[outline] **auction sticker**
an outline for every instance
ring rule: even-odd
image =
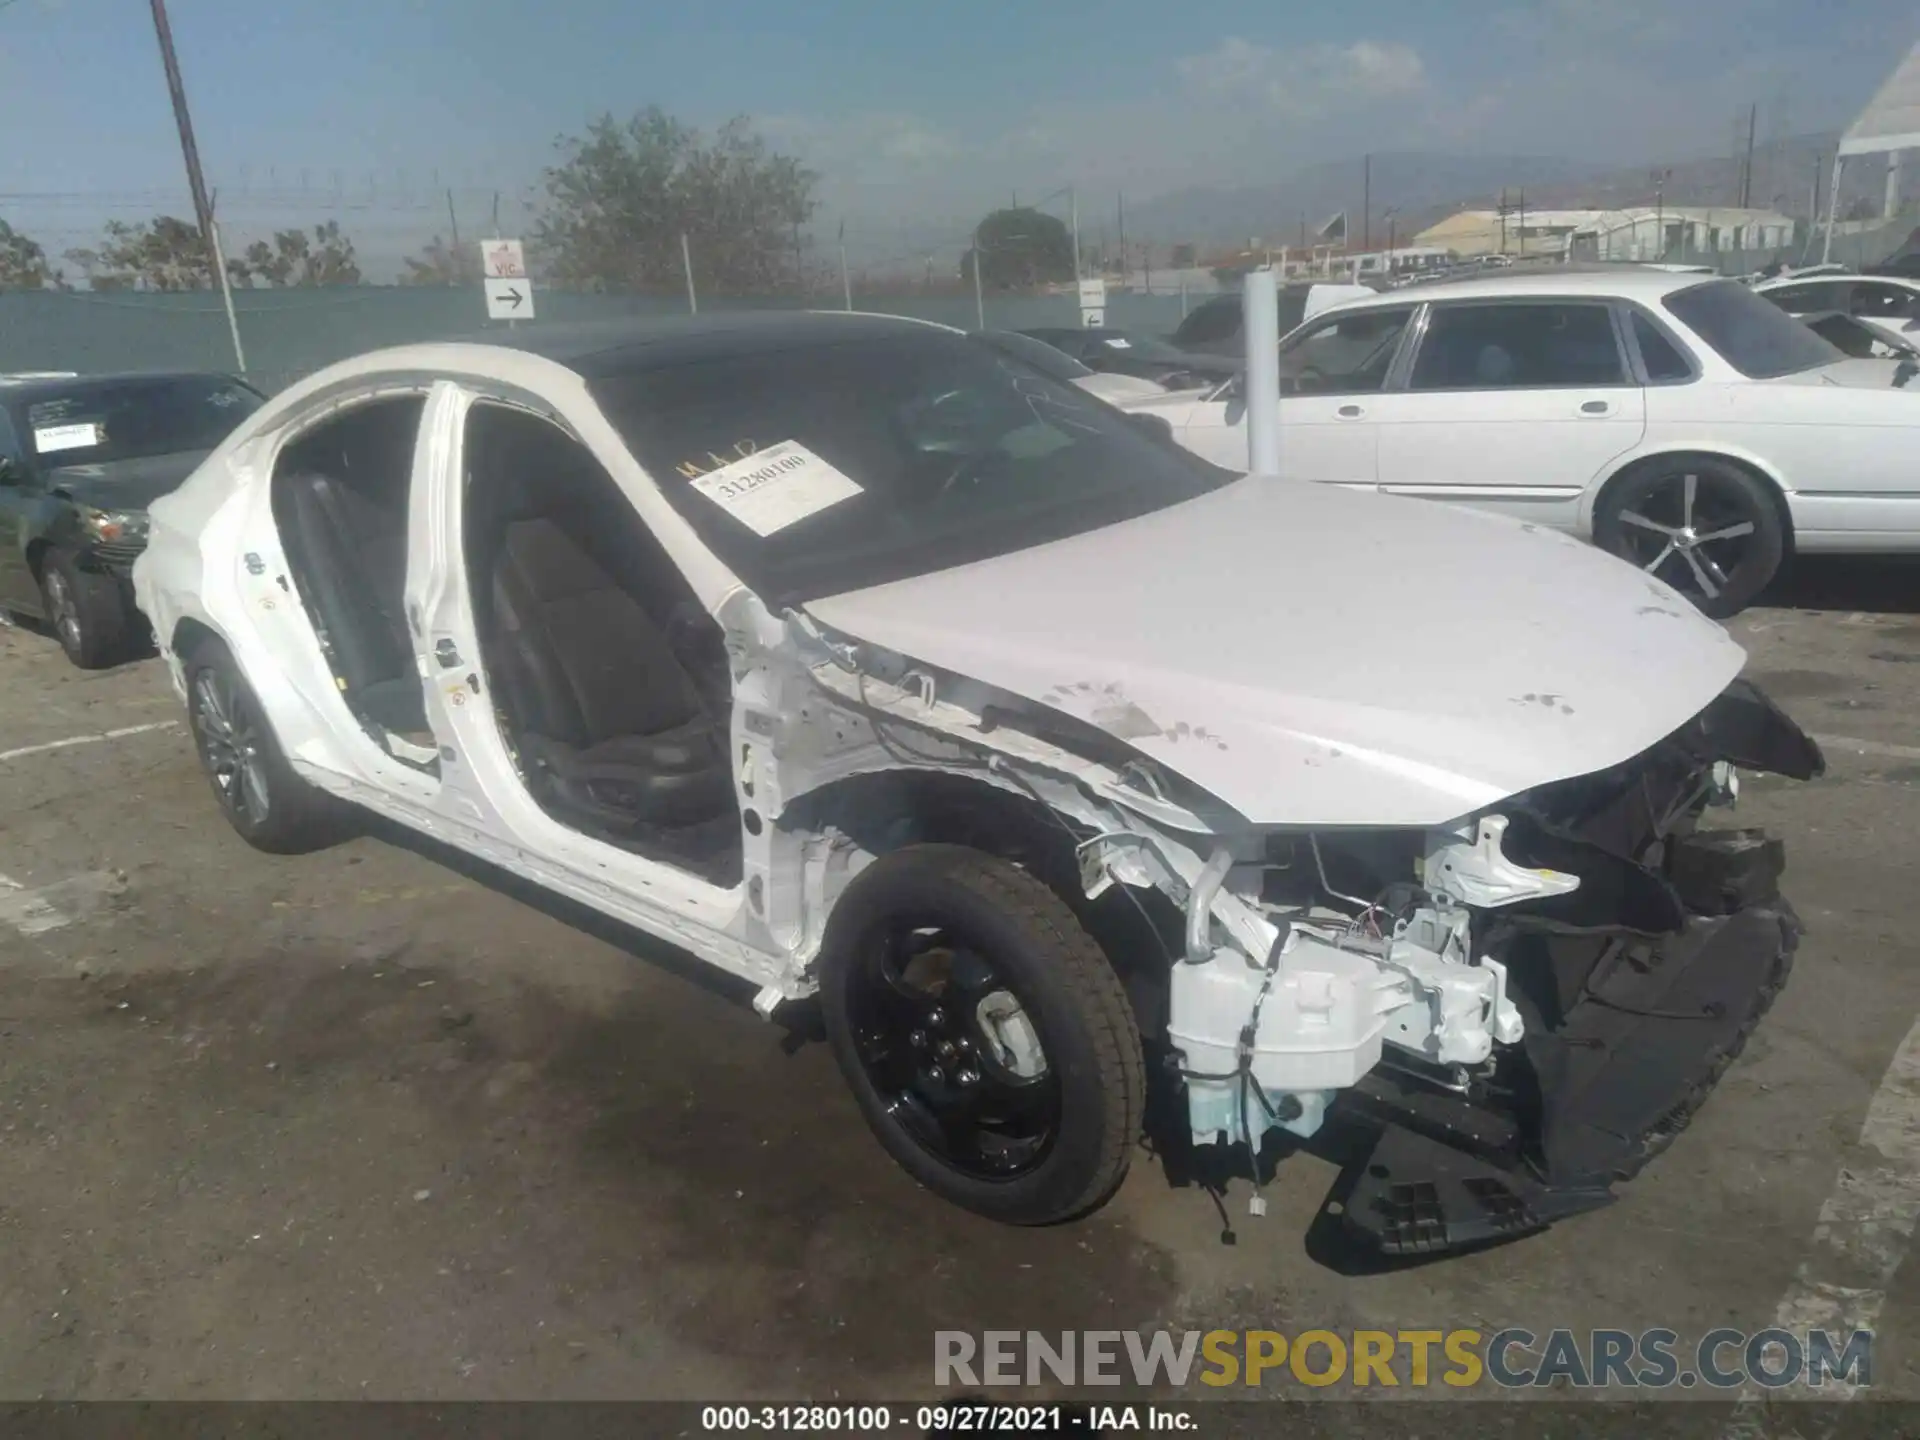
[[[689,480],[691,485],[761,537],[767,537],[836,504],[863,493],[862,486],[796,441],[785,441]]]
[[[36,453],[47,454],[68,450],[93,447],[100,442],[100,427],[96,422],[36,428],[33,432]]]

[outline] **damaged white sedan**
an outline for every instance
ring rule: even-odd
[[[1744,652],[1667,586],[1581,544],[1492,516],[1217,470],[1088,396],[956,331],[902,320],[840,314],[725,317],[386,350],[327,369],[271,400],[153,513],[134,584],[188,706],[197,747],[227,819],[253,845],[288,852],[329,843],[370,810],[685,949],[754,986],[761,1012],[816,996],[832,1047],[876,1136],[913,1177],[949,1200],[1010,1223],[1046,1223],[1094,1208],[1118,1186],[1140,1133],[1150,1077],[1182,1093],[1196,1141],[1236,1143],[1357,1126],[1375,1139],[1342,1194],[1346,1225],[1388,1253],[1429,1253],[1516,1235],[1601,1203],[1684,1125],[1785,981],[1799,926],[1778,891],[1781,847],[1757,832],[1697,826],[1746,768],[1808,778],[1823,765],[1813,742],[1739,676]]]

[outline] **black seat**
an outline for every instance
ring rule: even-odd
[[[715,819],[734,805],[724,734],[667,640],[637,600],[610,577],[552,517],[532,517],[505,524],[493,563],[487,656],[524,763],[548,804],[597,828],[629,836],[639,829],[688,827]]]
[[[349,698],[363,716],[397,733],[408,734],[427,732],[424,692],[415,667],[412,644],[404,617],[407,546],[405,517],[389,512],[328,475],[308,471],[290,476],[285,485],[293,523],[283,533],[322,625]]]

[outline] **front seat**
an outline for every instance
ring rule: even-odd
[[[719,816],[735,804],[724,735],[667,640],[637,601],[621,587],[552,518],[536,517],[507,523],[492,567],[492,664],[524,766],[541,799],[566,817],[617,835],[694,826]]]

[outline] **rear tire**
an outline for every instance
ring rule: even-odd
[[[64,549],[49,550],[42,561],[40,580],[45,618],[72,664],[87,670],[107,668],[125,656],[131,631],[130,612],[121,583],[112,575],[81,568],[77,555]]]
[[[304,781],[290,766],[255,695],[228,649],[217,640],[205,639],[191,649],[184,664],[190,726],[202,766],[226,820],[247,843],[267,853],[298,854],[325,848],[349,836],[353,828],[351,807]]]
[[[1613,483],[1602,498],[1593,523],[1596,544],[1677,589],[1709,617],[1726,619],[1746,608],[1777,575],[1788,556],[1789,541],[1776,494],[1768,483],[1730,461],[1704,456],[1674,456],[1651,461]]]
[[[1145,1095],[1144,1061],[1135,1019],[1120,981],[1100,948],[1061,899],[1040,880],[1002,859],[962,846],[925,844],[887,853],[859,874],[833,908],[820,966],[821,1011],[831,1046],[868,1124],[893,1158],[925,1187],[953,1203],[1003,1223],[1040,1226],[1096,1209],[1120,1186],[1141,1127]]]

